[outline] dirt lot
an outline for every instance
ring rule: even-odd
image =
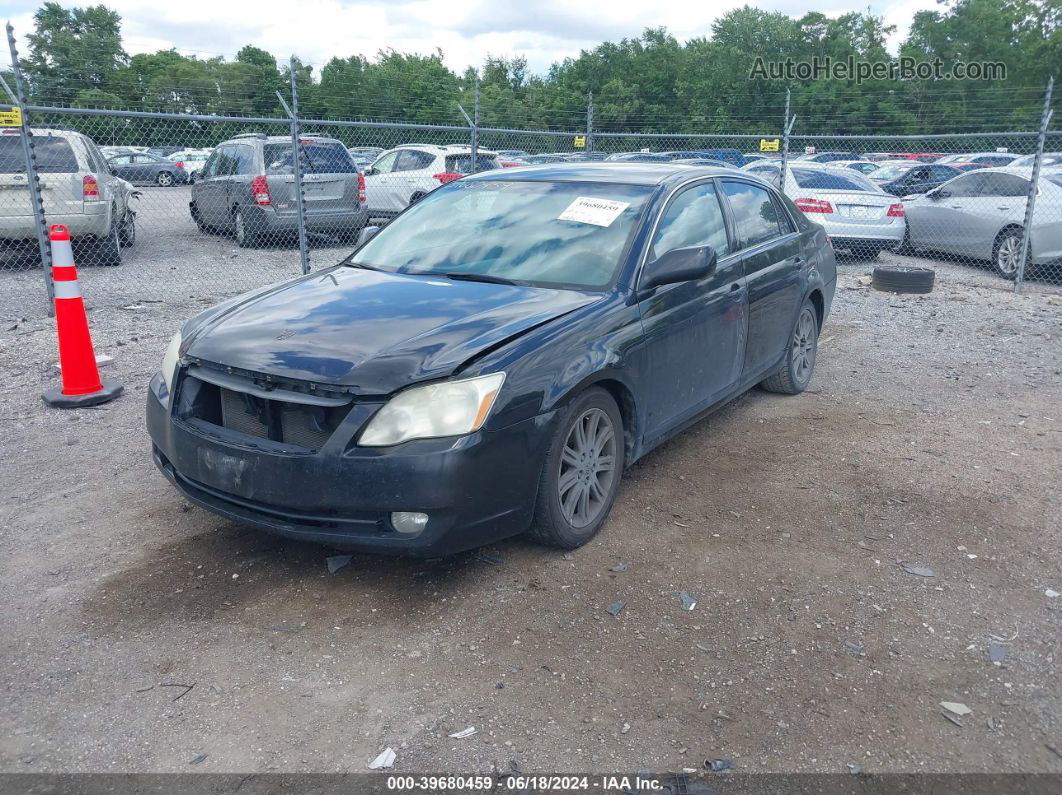
[[[324,548],[271,539],[186,505],[152,466],[142,418],[145,389],[172,330],[201,303],[188,300],[124,310],[102,299],[91,314],[98,351],[116,357],[107,374],[125,381],[128,395],[99,409],[58,413],[40,403],[40,390],[54,382],[54,332],[48,321],[22,317],[17,301],[39,287],[39,275],[0,273],[6,294],[0,334],[0,430],[3,662],[0,771],[361,771],[387,745],[397,750],[396,771],[556,770],[613,771],[699,767],[706,757],[733,759],[739,771],[845,771],[853,763],[869,772],[1062,771],[1062,599],[1044,593],[1062,590],[1062,298],[1042,292],[1014,298],[1000,281],[976,269],[940,263],[936,292],[920,298],[855,289],[866,264],[845,265],[811,391],[795,398],[753,391],[634,466],[600,539],[569,556],[517,540],[449,560],[415,561],[360,557],[329,575]],[[942,717],[940,701],[963,702],[973,711],[957,725]],[[908,573],[899,564],[932,568],[933,578]],[[692,612],[681,609],[680,590],[698,599]],[[479,731],[464,740],[446,736],[470,725]],[[616,599],[627,604],[616,617],[605,611]]]

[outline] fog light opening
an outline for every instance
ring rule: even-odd
[[[424,513],[403,511],[391,513],[390,518],[391,523],[396,532],[409,535],[421,532],[425,528],[428,521],[428,515]]]

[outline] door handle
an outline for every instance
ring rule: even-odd
[[[1000,206],[996,209],[1003,211],[1009,211],[1011,208],[1007,206]]]

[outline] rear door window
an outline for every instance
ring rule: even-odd
[[[75,173],[80,170],[75,153],[70,145],[64,138],[46,135],[34,135],[33,142],[39,171],[43,173]],[[0,173],[22,173],[26,171],[20,135],[0,135]]]
[[[1029,181],[1013,174],[989,173],[984,175],[984,180],[981,187],[980,195],[1002,197],[1023,197],[1028,195]]]
[[[741,245],[745,247],[750,247],[777,237],[783,232],[778,217],[779,210],[766,189],[744,182],[723,181],[723,190],[729,200]]]
[[[408,171],[421,170],[427,168],[436,160],[432,154],[418,150],[402,150],[399,154],[395,171]]]
[[[254,157],[254,151],[250,146],[234,146],[235,169],[234,173],[238,175],[249,175],[255,172]]]
[[[472,162],[471,153],[466,154],[448,155],[445,159],[447,172],[467,174],[472,173]],[[475,172],[478,173],[485,171],[496,169],[498,167],[494,157],[490,156],[477,154]]]

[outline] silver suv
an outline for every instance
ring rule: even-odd
[[[252,246],[264,239],[297,232],[298,224],[291,137],[250,133],[237,136],[218,145],[203,165],[192,188],[190,213],[201,231],[220,231],[231,233],[240,247]],[[337,139],[304,135],[300,140],[304,189],[304,204],[308,230],[337,235],[346,240],[355,240],[367,221],[364,181],[343,144]]]
[[[79,132],[50,129],[33,129],[33,139],[46,223],[66,225],[75,243],[80,245],[77,254],[79,264],[117,265],[121,263],[121,248],[131,246],[135,238],[135,214],[129,206],[129,200],[138,194],[129,183],[112,174],[105,158],[92,140]],[[25,167],[20,128],[0,129],[0,246],[27,248],[36,238],[36,230]]]

